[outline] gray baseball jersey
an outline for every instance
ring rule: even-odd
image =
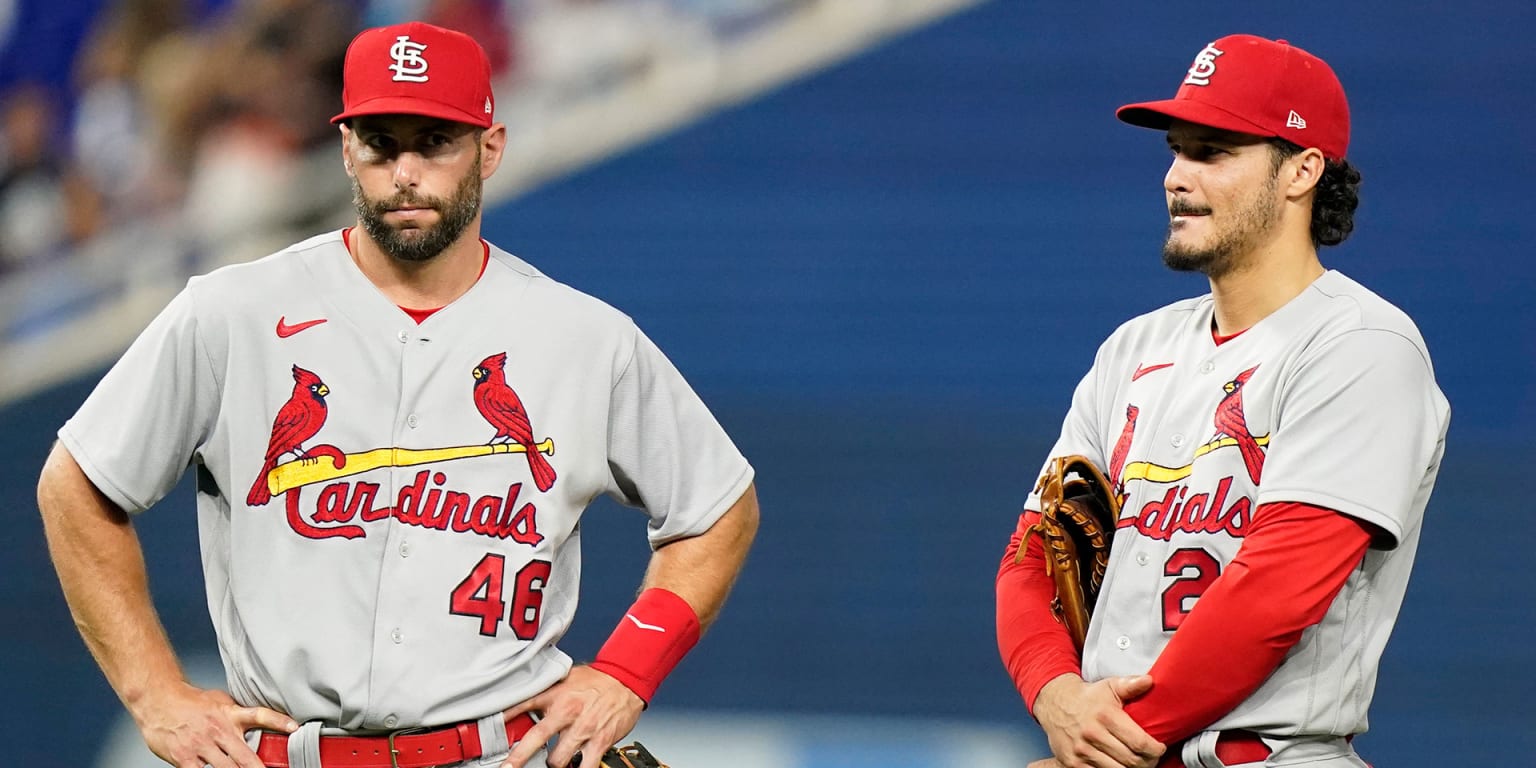
[[[1081,453],[1105,468],[1124,500],[1109,567],[1086,639],[1082,666],[1086,680],[1145,673],[1202,594],[1237,554],[1255,507],[1270,502],[1300,502],[1328,508],[1377,526],[1388,538],[1375,543],[1318,625],[1312,626],[1258,691],[1211,727],[1215,730],[1243,728],[1276,735],[1357,733],[1364,730],[1379,660],[1403,599],[1424,512],[1440,463],[1449,415],[1421,336],[1407,315],[1347,277],[1331,270],[1284,306],[1236,338],[1217,347],[1211,336],[1213,304],[1210,296],[1182,301],[1127,322],[1101,346],[1092,368],[1077,388],[1053,456]],[[1038,510],[1039,498],[1031,496],[1026,506]]]
[[[562,678],[572,662],[556,645],[577,609],[582,511],[601,493],[647,510],[651,545],[705,532],[738,499],[752,481],[753,470],[675,368],[626,316],[491,246],[483,276],[466,294],[417,325],[357,270],[339,233],[331,231],[266,258],[193,279],[138,339],[59,434],[92,482],[117,504],[135,514],[162,499],[190,464],[198,476],[198,520],[209,607],[233,696],[243,704],[273,707],[296,718],[361,731],[431,726],[478,718],[524,700]]]

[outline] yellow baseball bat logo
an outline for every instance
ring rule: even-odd
[[[294,488],[341,478],[385,467],[407,467],[496,454],[527,453],[523,445],[515,443],[498,443],[428,449],[381,448],[353,454],[345,454],[340,469],[332,456],[324,454],[288,462],[274,468],[268,475],[268,488],[274,497]],[[535,446],[537,451],[551,457],[554,452],[553,439],[547,438]]]
[[[1223,437],[1211,441],[1197,448],[1190,464],[1177,467],[1169,467],[1147,462],[1132,462],[1124,468],[1121,478],[1122,484],[1135,479],[1146,479],[1158,483],[1167,483],[1181,480],[1191,473],[1194,460],[1220,447],[1235,447],[1238,443],[1236,439],[1231,437]],[[1268,435],[1254,437],[1254,442],[1260,446],[1267,446],[1269,439]]]

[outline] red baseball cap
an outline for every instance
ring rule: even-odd
[[[1130,104],[1117,109],[1117,118],[1133,125],[1166,131],[1173,118],[1220,129],[1285,139],[1303,147],[1317,147],[1328,159],[1343,159],[1348,146],[1350,126],[1348,107],[1344,91],[1334,72],[1322,59],[1283,40],[1272,40],[1243,33],[1215,40],[1198,53],[1173,99]]]
[[[332,124],[362,115],[401,114],[424,115],[488,128],[493,123],[494,97],[490,82],[490,66],[485,51],[471,36],[418,21],[366,30],[355,37],[347,50],[344,67],[343,111],[331,119]]]

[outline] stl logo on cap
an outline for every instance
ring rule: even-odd
[[[421,56],[427,46],[423,43],[411,41],[408,35],[399,35],[390,49],[390,56],[395,62],[388,68],[395,72],[394,81],[427,82],[428,62]]]
[[[1210,78],[1216,71],[1216,57],[1222,56],[1224,52],[1216,48],[1214,42],[1209,44],[1197,55],[1184,80],[1184,84],[1204,86],[1209,85]]]

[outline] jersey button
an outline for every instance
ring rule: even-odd
[[[397,333],[397,338],[399,342],[403,344],[409,342],[409,335],[406,330],[402,330]]]
[[[1149,561],[1149,556],[1144,552],[1136,554],[1136,562],[1140,565],[1146,565]]]
[[[1200,372],[1207,374],[1212,372],[1215,367],[1213,361],[1205,361],[1199,368]]]
[[[1182,446],[1186,438],[1181,434],[1176,433],[1170,437],[1170,442],[1173,447],[1177,448]]]
[[[409,427],[414,428],[418,427],[419,421],[418,416],[414,414],[410,414],[407,418],[407,423]]]
[[[403,643],[403,633],[397,628],[392,631],[390,637],[395,644],[399,644]]]
[[[399,549],[399,553],[401,557],[409,557],[411,551],[410,542],[401,542]]]
[[[1115,639],[1115,646],[1121,650],[1125,650],[1129,648],[1131,644],[1129,637],[1123,635]]]
[[[397,725],[399,721],[397,716],[391,714],[391,715],[386,716],[383,722],[386,727],[393,728]]]

